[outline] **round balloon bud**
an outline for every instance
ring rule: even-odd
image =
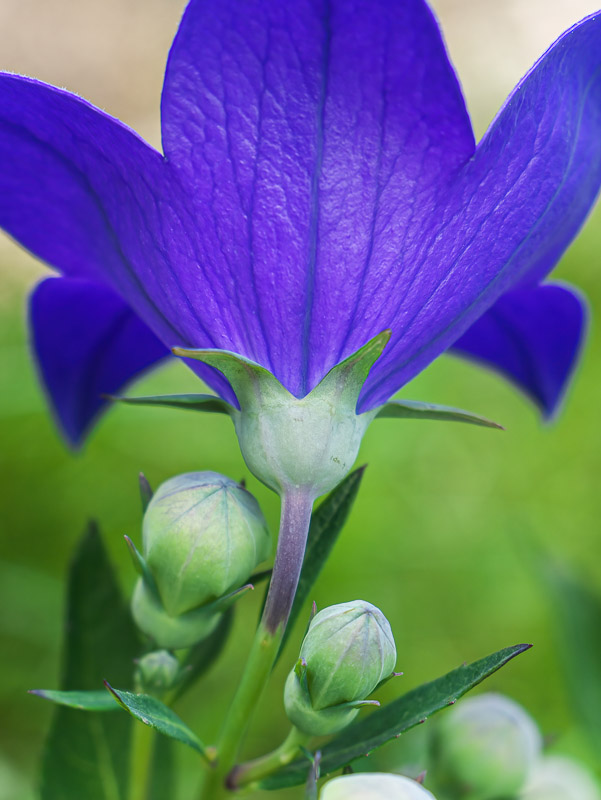
[[[216,472],[194,472],[180,475],[166,481],[156,491],[145,512],[143,526],[143,556],[155,580],[162,603],[167,613],[174,617],[215,600],[242,585],[258,564],[270,555],[270,535],[263,515],[255,498],[238,483]]]
[[[320,800],[435,800],[434,796],[417,782],[407,777],[385,773],[364,773],[341,776],[326,783],[320,795]]]
[[[539,756],[542,748],[542,739],[536,723],[520,705],[505,696],[489,693],[463,700],[442,716],[438,733],[441,761],[444,768],[455,781],[484,800],[491,800],[515,795],[521,788]]]
[[[143,526],[143,553],[134,553],[141,574],[132,599],[132,612],[137,625],[162,648],[177,649],[191,646],[209,635],[217,625],[221,615],[238,596],[238,592],[254,570],[270,553],[270,534],[256,499],[239,484],[215,472],[195,472],[177,476],[163,483],[153,496],[145,512]]]
[[[346,726],[356,716],[361,705],[375,702],[366,700],[380,683],[392,675],[396,660],[396,649],[389,622],[378,608],[364,601],[355,601],[329,607],[319,612],[312,620],[302,645],[299,660],[286,681],[284,699],[287,716],[297,728],[308,735],[323,735],[336,732]]]
[[[548,756],[540,759],[530,773],[524,787],[519,796],[519,800],[601,800],[601,791],[591,772],[582,765],[574,760],[558,756]]]

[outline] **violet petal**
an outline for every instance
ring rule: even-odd
[[[432,226],[431,209],[453,172],[473,154],[473,136],[462,97],[431,12],[423,0],[361,0],[349,4],[348,0],[191,0],[169,56],[162,105],[164,149],[170,165],[187,188],[199,231],[199,262],[206,265],[211,294],[228,292],[239,316],[225,321],[232,344],[227,347],[269,368],[291,393],[304,396],[334,366],[384,329],[363,314],[362,299],[366,294],[376,307],[385,303],[398,277],[401,247],[414,248]],[[205,284],[189,273],[180,276],[195,307],[207,304]]]
[[[401,273],[390,274],[385,285],[391,300],[377,304],[378,287],[365,294],[361,310],[375,330],[391,324],[394,338],[369,377],[359,407],[363,411],[385,400],[461,336],[496,300],[516,283],[538,279],[552,269],[581,226],[597,196],[601,182],[601,13],[584,20],[562,36],[521,81],[477,148],[474,157],[458,172],[451,190],[441,192],[428,237],[403,249]]]
[[[144,371],[169,355],[169,351],[148,328],[111,289],[90,281],[66,278],[49,278],[38,284],[31,297],[30,314],[34,350],[42,380],[59,425],[71,444],[78,445],[107,403],[102,394],[114,394]]]
[[[569,287],[554,283],[533,287],[521,287],[506,294],[467,331],[454,345],[450,352],[472,359],[501,373],[521,389],[539,406],[547,418],[554,414],[568,386],[580,354],[585,330],[586,307],[579,294]]]

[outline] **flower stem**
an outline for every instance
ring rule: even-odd
[[[233,790],[250,785],[271,774],[292,761],[301,752],[301,748],[308,743],[310,736],[303,733],[293,726],[284,742],[276,749],[268,754],[235,767],[227,777],[227,787]]]
[[[312,493],[303,489],[294,489],[283,492],[279,537],[272,577],[262,617],[258,627],[244,673],[225,720],[217,746],[218,764],[208,776],[203,788],[207,800],[218,796],[218,787],[224,785],[225,778],[233,766],[252,714],[267,683],[281,643],[294,598],[302,566],[314,498]]]
[[[149,726],[133,720],[132,743],[130,765],[128,800],[148,800],[150,768],[155,738],[155,731]]]

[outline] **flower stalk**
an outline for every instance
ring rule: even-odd
[[[244,673],[228,712],[217,746],[218,760],[216,767],[207,777],[203,787],[203,797],[210,798],[217,796],[218,787],[223,786],[237,756],[242,739],[267,683],[281,643],[292,606],[302,566],[314,499],[314,493],[301,487],[285,491],[282,496],[280,529],[273,573],[263,614],[256,633]]]
[[[293,761],[300,753],[302,748],[307,744],[311,737],[303,733],[293,726],[283,743],[272,752],[256,759],[234,767],[227,777],[226,786],[233,791],[245,787],[252,788],[253,784]]]

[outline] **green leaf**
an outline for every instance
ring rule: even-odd
[[[433,714],[450,705],[471,689],[519,654],[529,649],[530,645],[523,644],[507,648],[471,664],[462,666],[440,678],[416,688],[394,701],[375,711],[369,716],[353,723],[329,743],[322,747],[320,764],[321,774],[326,775],[367,754],[425,720]],[[305,783],[309,765],[304,757],[295,761],[275,774],[262,780],[258,787],[265,789],[278,789]]]
[[[169,407],[178,409],[216,413],[230,414],[234,410],[232,406],[218,396],[205,394],[177,394],[173,395],[145,396],[136,397],[107,396],[108,399],[114,402],[121,402],[134,405],[139,405],[163,407]]]
[[[117,710],[114,701],[111,697],[105,690],[73,691],[60,691],[36,689],[30,691],[30,693],[53,702],[59,705],[86,711],[113,711]]]
[[[122,685],[128,685],[132,678],[133,662],[138,650],[137,632],[131,620],[129,611],[120,594],[119,588],[96,526],[91,523],[80,544],[69,572],[65,629],[67,636],[64,647],[61,690],[97,690],[102,687],[103,678],[110,675]],[[43,756],[41,800],[122,800],[126,795],[131,724],[125,715],[85,713],[72,708],[58,707],[55,712]]]
[[[185,744],[194,749],[204,756],[206,752],[204,745],[196,735],[179,717],[176,713],[158,699],[144,694],[137,694],[128,691],[115,689],[105,680],[105,686],[122,708],[144,724],[153,728],[162,734]]]
[[[184,667],[184,677],[177,688],[176,700],[186,691],[208,670],[220,655],[231,631],[233,619],[234,609],[232,608],[225,613],[215,629],[208,637],[197,644],[189,652]]]
[[[593,754],[601,753],[601,597],[562,565],[548,562],[544,565],[544,574],[549,591],[549,597],[555,612],[554,619],[566,680],[575,718],[582,726],[590,742]]]
[[[312,515],[305,556],[296,594],[278,656],[278,659],[297,619],[319,575],[329,556],[346,521],[359,490],[365,467],[361,467],[346,477],[344,481],[329,494]]]
[[[503,426],[482,416],[461,409],[416,401],[406,400],[395,400],[384,404],[374,418],[402,418],[445,421],[450,422],[460,422],[497,429],[504,430]]]

